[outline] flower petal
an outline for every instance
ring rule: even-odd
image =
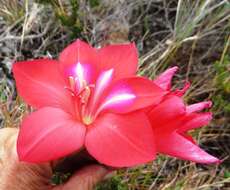
[[[196,141],[193,139],[193,137],[186,133],[178,133],[186,139],[190,141],[194,144],[197,145]]]
[[[80,149],[84,142],[85,133],[86,129],[82,124],[77,121],[73,120],[70,115],[57,108],[45,107],[33,113],[25,118],[21,126],[18,138],[17,145],[17,149],[20,160],[30,162],[41,162],[48,161],[60,158]]]
[[[179,134],[175,132],[168,135],[163,136],[159,134],[156,137],[157,150],[161,153],[180,158],[181,159],[193,161],[199,163],[207,163],[205,164],[214,163],[218,163],[221,161],[216,158],[210,155],[204,151],[195,144],[190,140],[187,139]]]
[[[212,102],[210,101],[204,101],[206,102],[202,102],[190,105],[186,107],[186,111],[187,113],[191,113],[201,111],[206,108],[210,108],[212,106]]]
[[[180,132],[184,132],[201,127],[207,125],[211,121],[212,117],[212,113],[208,112],[206,113],[194,113],[186,115],[183,119],[183,125],[178,129]]]
[[[181,97],[185,94],[190,87],[191,83],[190,85],[190,82],[186,81],[188,82],[185,82],[184,87],[181,89],[177,89],[171,93],[171,94]]]
[[[85,144],[88,151],[92,156],[96,158],[99,162],[110,166],[117,167],[124,167],[133,166],[138,164],[142,164],[152,160],[155,158],[155,149],[153,132],[145,114],[138,112],[134,112],[129,114],[123,115],[110,114],[106,114],[98,118],[92,126],[90,126],[86,136],[86,140]]]
[[[148,114],[150,122],[151,122],[154,129],[155,130],[159,128],[159,131],[166,132],[175,130],[177,127],[181,127],[177,125],[180,124],[181,118],[182,117],[185,115],[185,106],[182,99],[180,97],[174,96],[167,96],[163,101],[152,109]]]
[[[158,76],[154,81],[154,83],[161,87],[162,89],[166,90],[170,90],[171,88],[171,84],[172,78],[177,70],[178,70],[178,67],[175,66],[175,67],[170,68],[165,71]]]
[[[58,62],[54,60],[46,59],[40,59],[42,60],[37,60],[21,62],[18,62],[13,65],[13,72],[19,94],[27,103],[36,108],[39,108],[47,106],[56,107],[60,107],[71,113],[73,113],[74,110],[70,93],[69,93],[64,89],[65,85],[64,80],[60,74],[58,68]]]
[[[104,70],[114,69],[114,78],[119,78],[131,76],[136,74],[137,69],[138,65],[138,52],[136,47],[134,43],[129,43],[131,44],[111,45],[107,46],[98,50],[98,52],[100,59],[100,67]]]
[[[166,92],[149,80],[141,77],[132,77],[128,78],[124,78],[114,82],[107,90],[100,104],[99,111],[106,110],[117,113],[125,113],[133,111],[152,105],[159,103],[165,94]]]
[[[87,74],[88,77],[92,77],[87,79],[89,83],[90,82],[95,81],[97,76],[98,71],[97,68],[99,64],[98,53],[97,55],[97,50],[92,47],[86,43],[78,39],[74,42],[66,47],[61,53],[59,57],[60,66],[62,71],[64,74],[64,76],[69,76],[76,77],[77,73],[76,74],[77,64],[79,62],[84,69]]]

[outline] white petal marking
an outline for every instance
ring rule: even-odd
[[[134,94],[128,93],[119,93],[121,94],[116,94],[108,98],[100,107],[97,112],[98,113],[100,112],[104,109],[114,106],[120,106],[122,105],[131,103],[136,97]]]
[[[77,78],[76,76],[76,81],[78,85],[78,88],[81,89],[83,88],[84,82],[85,81],[84,74],[84,69],[80,62],[78,62],[76,68],[76,72]]]
[[[111,70],[103,71],[105,72],[101,73],[97,80],[95,90],[94,98],[94,102],[95,104],[101,94],[105,89],[105,88],[109,86],[109,85],[112,80],[113,73],[113,69],[109,69]]]

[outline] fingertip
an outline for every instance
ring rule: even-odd
[[[104,167],[100,165],[89,165],[91,166],[87,166],[76,172],[75,173],[69,180],[69,181],[61,187],[65,190],[85,190],[83,189],[91,190],[98,182],[102,181],[108,172],[108,170]]]

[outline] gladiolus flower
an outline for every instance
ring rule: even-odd
[[[200,148],[199,148],[197,144],[189,134],[187,134],[187,131],[207,125],[212,118],[212,114],[210,112],[202,113],[200,111],[211,106],[211,101],[197,103],[187,106],[186,107],[181,97],[189,86],[188,82],[182,90],[171,91],[171,80],[174,74],[178,68],[174,67],[167,70],[154,80],[155,84],[159,85],[163,89],[170,92],[163,100],[159,105],[153,106],[147,114],[151,123],[154,132],[157,152],[180,158],[180,159],[193,161],[199,163],[219,163],[220,160],[210,155]]]
[[[159,103],[166,92],[147,79],[135,76],[136,73],[138,60],[137,51],[134,44],[118,45],[112,45],[99,49],[93,48],[84,42],[78,40],[65,48],[57,60],[43,59],[14,63],[13,70],[19,95],[30,105],[37,109],[37,110],[25,118],[21,125],[17,145],[17,149],[20,160],[30,162],[41,162],[53,160],[63,157],[84,148],[97,160],[101,163],[116,167],[120,167],[131,166],[144,163],[153,160],[155,156],[155,144],[153,132],[149,121],[142,108]]]

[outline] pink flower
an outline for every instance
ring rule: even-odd
[[[178,68],[174,67],[167,70],[154,80],[155,84],[159,85],[163,89],[167,91],[171,91],[170,93],[169,95],[165,96],[163,100],[159,105],[153,106],[147,114],[151,123],[154,132],[157,152],[180,158],[186,160],[188,160],[200,163],[218,163],[221,161],[216,158],[210,155],[201,149],[187,132],[187,131],[207,125],[212,118],[212,114],[209,112],[201,113],[202,110],[211,106],[211,101],[197,103],[187,106],[186,107],[181,97],[189,86],[187,83],[184,88],[185,89],[172,91],[171,90],[171,80],[174,74]]]
[[[98,49],[93,48],[84,42],[78,40],[63,50],[58,60],[44,59],[21,62],[14,63],[13,70],[19,95],[29,104],[38,110],[23,119],[21,126],[17,144],[17,149],[20,160],[30,162],[42,162],[57,159],[65,156],[84,148],[97,160],[104,164],[116,167],[132,166],[150,161],[155,158],[155,142],[153,132],[151,126],[145,113],[139,110],[148,106],[159,103],[166,92],[145,78],[135,76],[137,69],[138,60],[137,51],[134,44],[120,45],[113,45]]]

